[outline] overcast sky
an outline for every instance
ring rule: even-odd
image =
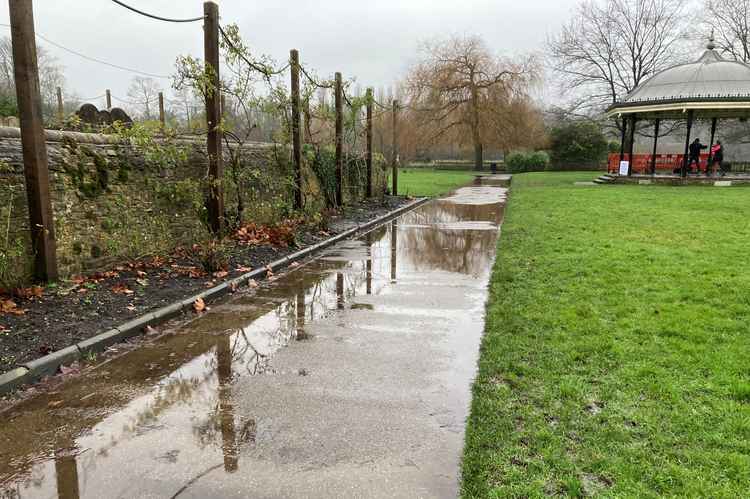
[[[504,55],[540,51],[548,34],[556,32],[569,17],[577,0],[267,0],[218,0],[222,24],[237,23],[245,39],[256,51],[269,54],[278,60],[286,60],[290,48],[299,48],[302,62],[324,77],[341,70],[345,78],[355,77],[362,86],[388,86],[404,74],[420,40],[456,33],[481,35],[491,48]],[[148,72],[168,75],[173,72],[175,57],[180,54],[203,55],[201,23],[175,24],[152,20],[133,13],[108,0],[34,0],[37,32],[60,44],[93,57]],[[64,66],[68,89],[85,98],[101,95],[110,87],[114,96],[125,98],[132,74],[84,60],[38,40],[40,44],[56,56]],[[203,3],[199,0],[124,0],[136,8],[167,17],[194,17],[202,15]],[[0,2],[0,19],[8,23],[7,2]],[[160,80],[166,89],[171,80]]]

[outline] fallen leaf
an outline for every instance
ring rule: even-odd
[[[111,288],[111,291],[117,294],[123,294],[127,295],[134,294],[134,291],[130,290],[124,283],[119,283],[117,284]]]
[[[269,277],[273,275],[273,270],[270,265],[267,265],[266,268],[267,276],[269,276]]]
[[[300,265],[298,262],[292,262],[289,266],[292,268],[297,267]]]
[[[77,293],[84,294],[88,292],[88,289],[86,288],[79,288],[77,291]]]
[[[25,309],[18,308],[17,304],[13,300],[7,299],[0,299],[0,314],[8,314],[20,316],[21,315],[25,315],[26,311]]]
[[[198,298],[194,301],[193,306],[194,310],[198,313],[200,313],[206,310],[207,310],[207,308],[203,299],[202,298]]]
[[[18,297],[26,300],[36,298],[41,298],[43,295],[43,288],[40,286],[33,286],[26,288],[19,288],[14,291],[14,294]]]
[[[135,272],[136,273],[138,277],[142,278],[147,276],[147,273],[143,271],[139,270]]]
[[[238,272],[244,273],[249,272],[253,270],[251,267],[240,266],[236,268],[235,271]]]
[[[229,286],[230,293],[235,293],[237,289],[237,283],[235,282],[231,282]]]
[[[218,278],[216,279],[221,279],[225,277],[229,274],[229,272],[224,270],[222,270],[213,273],[213,277]]]
[[[71,277],[70,281],[75,284],[78,285],[79,285],[83,284],[86,280],[83,276],[79,275],[78,275]]]
[[[143,287],[147,287],[148,285],[149,284],[147,279],[136,279],[136,281],[139,285]]]
[[[130,305],[126,307],[126,309],[132,312],[132,311],[136,311],[136,307],[134,305]]]
[[[6,327],[2,325],[0,325],[0,333],[6,332],[10,330]]]
[[[67,366],[61,365],[60,367],[60,371],[62,375],[73,375],[78,374],[80,373],[80,369],[77,363]]]
[[[48,404],[48,408],[56,408],[62,405],[63,403],[63,401],[59,400],[61,401],[50,401]]]
[[[259,286],[257,282],[253,279],[250,279],[248,282],[248,286],[252,288],[256,288]]]
[[[158,334],[159,332],[158,330],[151,326],[146,326],[145,330],[146,332],[146,334],[151,335]]]

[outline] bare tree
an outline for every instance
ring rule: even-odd
[[[139,108],[138,110],[142,115],[145,120],[155,119],[151,112],[152,106],[157,105],[158,95],[162,90],[161,86],[152,78],[135,76],[133,79],[127,93],[129,99]]]
[[[722,53],[730,55],[733,59],[744,62],[750,62],[750,0],[706,0],[702,17],[704,26],[714,34],[716,46]]]
[[[505,106],[497,105],[510,98],[523,95],[536,74],[532,59],[516,62],[496,56],[491,52],[479,36],[452,36],[445,40],[425,43],[422,48],[422,59],[412,70],[406,83],[412,105],[418,108],[418,119],[426,130],[430,130],[433,140],[446,135],[452,135],[452,139],[463,143],[467,138],[473,144],[475,168],[482,169],[484,145],[491,140],[489,118],[494,117],[496,121]]]
[[[50,54],[43,46],[38,46],[37,50],[41,95],[44,106],[44,115],[49,116],[53,115],[56,109],[56,88],[65,86],[65,78],[63,72],[63,68],[55,57]],[[10,37],[1,37],[0,42],[0,100],[15,102],[15,88],[12,52],[12,43]]]
[[[680,59],[679,42],[686,38],[685,6],[687,0],[587,0],[580,3],[572,20],[559,33],[547,42],[553,69],[561,77],[560,84],[567,94],[578,90],[579,98],[574,100],[571,106],[584,114],[597,113],[620,99],[651,75],[674,64]]]

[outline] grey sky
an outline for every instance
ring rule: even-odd
[[[313,68],[323,77],[340,70],[346,78],[355,77],[360,85],[388,86],[404,74],[419,40],[454,33],[480,34],[494,50],[506,55],[541,50],[547,34],[554,32],[568,19],[577,0],[369,0],[300,0],[278,1],[219,0],[222,24],[237,23],[244,37],[256,51],[269,54],[278,60],[286,60],[290,48],[299,48],[303,63]],[[202,32],[200,23],[174,24],[151,20],[128,11],[108,0],[34,0],[37,31],[55,42],[93,57],[156,74],[172,74],[175,56],[188,53],[202,57]],[[103,94],[105,88],[111,88],[115,96],[124,98],[133,75],[84,60],[39,41],[63,63],[68,87],[84,98]],[[130,4],[143,10],[169,17],[194,17],[202,14],[202,2],[198,0],[125,0]],[[7,2],[0,2],[0,19],[8,23]],[[162,80],[162,85],[168,89],[170,80]]]

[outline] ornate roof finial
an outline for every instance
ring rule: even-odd
[[[709,50],[713,50],[715,49],[714,36],[714,31],[712,28],[711,33],[711,34],[709,38],[709,41],[707,45],[707,49]]]

